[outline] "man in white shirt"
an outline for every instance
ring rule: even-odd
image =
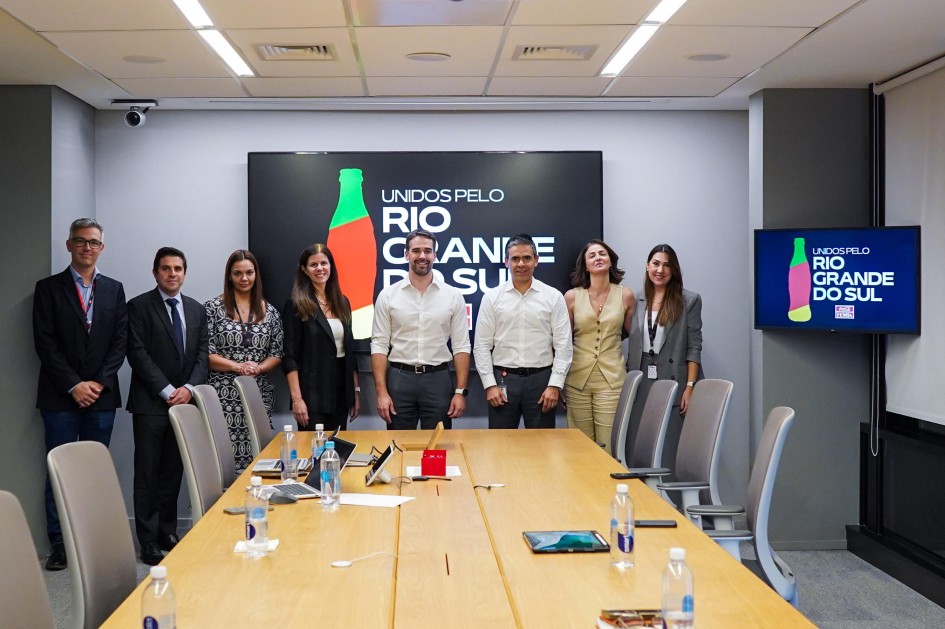
[[[378,413],[391,429],[417,429],[418,420],[422,429],[433,429],[440,420],[450,429],[452,419],[460,417],[465,409],[471,345],[468,331],[465,302],[459,290],[446,284],[434,274],[436,237],[426,230],[414,230],[406,236],[405,256],[409,266],[408,277],[382,290],[375,303],[371,349]],[[455,364],[455,386],[448,368],[451,358]]]
[[[554,428],[556,407],[572,357],[572,347],[570,322],[564,298],[560,292],[533,277],[538,258],[536,245],[529,235],[519,234],[509,239],[506,245],[506,264],[512,278],[483,295],[477,320],[474,355],[489,406],[489,428],[517,428],[522,417],[526,428]]]

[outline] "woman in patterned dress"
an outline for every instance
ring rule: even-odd
[[[271,417],[274,400],[274,389],[266,374],[280,365],[283,355],[283,331],[281,318],[277,309],[263,299],[262,283],[256,259],[251,252],[242,249],[233,252],[227,262],[223,294],[206,303],[209,332],[210,371],[208,381],[218,393],[226,419],[235,458],[237,474],[241,473],[252,461],[250,441],[239,395],[233,379],[237,376],[246,375],[254,376],[260,389],[267,412]]]

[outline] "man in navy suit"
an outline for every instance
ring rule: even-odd
[[[124,361],[127,337],[127,311],[122,283],[101,274],[95,263],[104,249],[102,226],[93,219],[80,217],[71,224],[66,247],[71,255],[71,263],[64,271],[39,281],[35,288],[33,308],[33,330],[35,347],[41,363],[38,384],[37,405],[44,421],[46,452],[60,445],[81,440],[94,440],[109,446],[116,410],[122,403],[116,374]],[[46,563],[46,570],[62,570],[67,566],[61,528],[51,486],[47,477],[45,492],[47,532],[52,549]]]
[[[132,299],[128,304],[128,358],[132,373],[127,409],[133,414],[134,458],[134,502],[137,538],[141,547],[141,559],[145,564],[156,565],[163,559],[162,550],[171,550],[179,540],[177,534],[177,504],[183,469],[178,446],[167,414],[170,406],[191,403],[193,387],[206,381],[208,370],[208,331],[205,307],[198,302],[180,293],[187,270],[186,256],[179,249],[163,246],[155,256],[152,271],[158,287]]]

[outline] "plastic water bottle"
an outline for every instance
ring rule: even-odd
[[[335,450],[333,441],[329,441],[325,444],[325,448],[320,461],[320,481],[321,501],[324,510],[333,511],[338,509],[340,504],[341,484],[341,471],[340,458]]]
[[[142,600],[142,616],[144,629],[176,629],[176,606],[174,592],[167,578],[167,566],[159,565],[150,568],[151,583],[144,590]]]
[[[612,501],[612,516],[610,526],[611,563],[615,567],[622,569],[634,568],[634,513],[633,502],[629,495],[627,484],[617,484],[616,493]]]
[[[298,454],[297,449],[296,436],[291,425],[285,425],[281,447],[280,455],[282,466],[281,479],[285,481],[290,479],[294,481],[298,481]]]
[[[251,485],[246,495],[245,514],[246,552],[247,556],[255,558],[263,557],[267,554],[268,546],[268,499],[262,484],[262,479],[258,476],[251,476]]]
[[[320,458],[324,449],[326,440],[326,436],[323,424],[316,424],[314,438],[312,442],[312,452],[311,456],[313,464]]]
[[[694,586],[693,575],[685,560],[685,549],[673,546],[670,550],[670,560],[663,572],[662,581],[662,610],[664,622],[666,629],[692,629],[694,621]]]

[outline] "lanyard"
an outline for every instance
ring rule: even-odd
[[[650,344],[649,354],[651,357],[655,355],[654,346],[656,335],[659,325],[659,321],[663,306],[662,301],[655,320],[652,319],[652,312],[651,308],[647,308],[646,313],[646,318],[647,328]]]
[[[238,318],[242,328],[242,346],[245,348],[250,346],[251,342],[251,336],[249,327],[253,322],[254,313],[252,307],[250,307],[248,318],[248,321],[244,322],[237,306],[236,309]]]
[[[87,331],[89,331],[91,327],[91,321],[89,317],[89,314],[92,308],[94,299],[97,280],[93,280],[89,294],[89,298],[87,304],[83,296],[82,292],[79,287],[78,281],[75,286],[82,310],[85,316],[85,322],[84,324]]]

